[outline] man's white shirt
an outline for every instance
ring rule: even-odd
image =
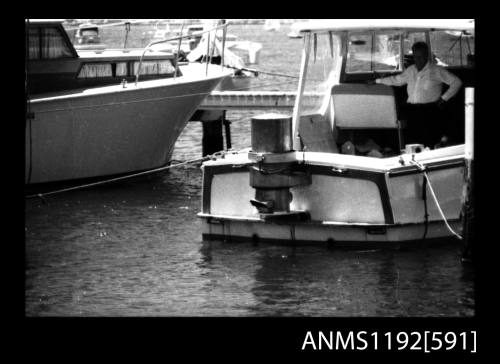
[[[441,98],[446,101],[453,97],[459,90],[462,84],[461,80],[456,76],[451,73],[444,68],[433,63],[428,62],[421,71],[418,71],[415,65],[411,65],[401,74],[384,78],[376,79],[376,83],[392,86],[400,86],[407,84],[408,99],[407,102],[413,104],[418,104],[435,102]],[[448,90],[442,95],[442,83],[449,85]]]

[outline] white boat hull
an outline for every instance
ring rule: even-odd
[[[240,91],[251,90],[252,82],[255,77],[251,75],[247,75],[243,74],[244,75],[233,75],[232,77],[228,77],[221,81],[217,86],[214,91]]]
[[[295,160],[304,165],[311,177],[311,184],[289,188],[293,196],[290,211],[306,211],[310,218],[305,221],[281,220],[268,220],[249,203],[255,196],[255,191],[250,185],[248,168],[253,163],[243,155],[230,155],[220,161],[205,163],[203,167],[203,194],[202,211],[199,215],[203,221],[203,235],[205,239],[276,241],[284,241],[300,243],[327,243],[333,245],[360,243],[366,246],[374,244],[391,245],[455,237],[444,222],[427,184],[425,202],[423,198],[424,176],[415,166],[409,163],[410,155],[404,155],[405,165],[400,165],[398,157],[382,159],[343,155],[331,153],[293,152],[283,159],[289,162]],[[418,154],[418,161],[427,167],[427,174],[437,197],[439,205],[452,229],[457,233],[461,233],[461,203],[464,170],[463,149],[463,145]]]
[[[423,239],[425,228],[423,223],[400,225],[389,225],[385,226],[369,225],[299,222],[291,224],[282,224],[253,220],[239,220],[225,216],[216,217],[199,214],[203,219],[202,235],[204,240],[245,241],[268,242],[303,244],[326,244],[332,247],[351,247],[355,246],[364,247],[391,247],[410,244],[447,239],[452,237],[443,222],[433,222],[428,225],[425,239]],[[458,232],[462,231],[460,220],[451,221],[451,227]]]
[[[184,76],[177,79],[162,79],[139,82],[137,88],[132,82],[124,88],[120,85],[103,87],[44,97],[31,100],[30,109],[34,116],[33,120],[27,121],[25,149],[25,184],[32,184],[116,175],[158,168],[168,163],[175,142],[191,116],[203,100],[206,95],[212,91],[227,73],[222,74],[218,68],[211,66],[208,77],[204,76],[205,65],[199,64],[183,70]]]

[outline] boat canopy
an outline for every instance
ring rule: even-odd
[[[418,41],[424,41],[429,45],[430,51],[429,60],[447,67],[468,68],[473,69],[474,41],[468,36],[474,34],[474,20],[460,19],[326,19],[299,23],[293,26],[304,36],[304,44],[298,93],[295,103],[293,118],[294,149],[300,150],[300,141],[298,137],[298,126],[302,117],[317,117],[333,124],[335,112],[332,101],[333,87],[342,83],[365,84],[367,80],[401,73],[411,62],[411,45]],[[443,32],[460,38],[450,37]],[[351,109],[357,108],[353,102]],[[464,37],[465,46],[461,45]]]
[[[294,26],[299,32],[312,32],[317,33],[321,32],[334,31],[365,30],[374,29],[387,30],[391,29],[418,30],[463,30],[465,31],[474,29],[474,19],[330,19],[324,20],[315,20],[298,23]]]

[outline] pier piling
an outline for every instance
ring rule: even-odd
[[[198,109],[190,120],[193,121],[198,121],[202,123],[202,156],[204,156],[215,153],[224,149],[223,124],[226,135],[226,148],[231,149],[230,121],[226,120],[226,110],[212,110]]]
[[[462,234],[464,243],[462,261],[471,261],[473,256],[474,228],[474,172],[473,168],[474,154],[474,88],[466,88],[465,99],[465,180],[463,193],[462,216],[463,217],[462,224],[463,229]]]
[[[231,131],[230,129],[231,121],[227,120],[226,117],[226,110],[223,110],[222,121],[225,129],[226,143],[226,147],[228,150],[232,148],[231,137]]]

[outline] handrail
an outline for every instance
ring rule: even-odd
[[[178,64],[179,55],[181,47],[181,39],[179,39],[178,43],[177,52],[175,56],[175,67],[174,80],[176,79],[178,72],[179,65]],[[180,31],[180,36],[182,36],[185,24],[185,21],[183,21]]]
[[[136,87],[138,82],[144,55],[149,48],[154,45],[166,42],[179,40],[183,39],[190,38],[193,36],[190,34],[188,34],[183,36],[183,35],[170,38],[167,38],[151,42],[145,47],[140,59],[139,65],[136,76],[135,85]],[[217,26],[205,31],[197,32],[198,36],[200,34],[209,33],[215,30],[215,31],[219,29],[227,27],[229,25],[229,21],[228,23]],[[208,58],[207,56],[207,60],[208,62]],[[225,37],[225,32],[224,35]]]

